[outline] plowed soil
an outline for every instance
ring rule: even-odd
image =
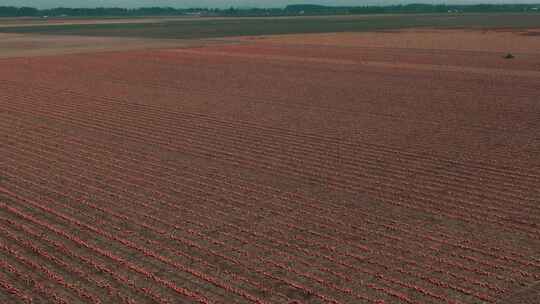
[[[540,299],[540,283],[537,283],[525,288],[511,295],[500,302],[502,304],[533,304],[537,303]]]
[[[421,303],[529,303],[515,300],[526,292],[531,304],[539,301],[533,286],[540,278],[540,39],[522,32],[423,31],[243,38],[241,43],[191,47],[161,46],[141,49],[0,59],[0,303],[176,303]],[[515,59],[502,58],[511,51]]]

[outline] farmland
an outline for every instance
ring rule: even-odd
[[[176,37],[141,33],[143,24],[117,23],[123,38],[100,37],[95,29],[106,25],[56,25],[45,32],[43,26],[1,27],[0,67],[0,303],[255,303],[259,304],[438,303],[536,303],[540,269],[540,32],[535,26],[494,29],[435,29],[431,27],[372,31],[259,36],[250,30],[244,34],[202,34],[202,38],[219,37],[213,40],[176,40],[171,38],[201,38],[172,31]],[[107,46],[98,50],[92,46],[99,42]],[[516,58],[503,59],[508,52]]]
[[[365,32],[380,30],[404,29],[408,28],[481,29],[489,29],[498,28],[517,29],[540,28],[540,13],[499,13],[479,14],[471,13],[469,14],[421,14],[399,15],[359,15],[252,18],[248,17],[238,18],[209,17],[195,18],[182,17],[97,19],[76,18],[70,19],[53,19],[46,21],[38,19],[22,20],[18,22],[8,21],[0,22],[0,32],[35,34],[76,35],[100,37],[125,37],[171,39],[192,39],[263,35],[310,33]]]

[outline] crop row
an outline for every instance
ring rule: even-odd
[[[122,155],[130,155],[135,154],[138,158],[129,157],[130,162],[140,162],[140,158],[152,159],[152,168],[157,167],[164,169],[164,171],[159,174],[170,171],[171,167],[164,167],[159,165],[160,160],[159,159],[147,154],[137,154],[137,152],[133,150],[128,150],[120,148]],[[263,187],[265,191],[264,195],[268,195],[268,193],[273,193],[276,198],[280,198],[283,194],[282,191],[267,186],[255,185],[260,188]],[[68,141],[70,145],[76,143],[80,145],[85,149],[90,148],[86,143],[78,138],[73,138]],[[111,148],[108,144],[103,144],[96,154],[92,155],[100,157],[105,152],[103,149]],[[319,204],[311,205],[311,207],[315,207],[324,214],[328,213],[330,211],[334,212],[334,208],[330,210],[326,209],[320,209]],[[237,180],[235,183],[225,182],[227,186],[231,186],[236,187],[240,184],[246,184],[245,180],[241,183]],[[254,192],[253,188],[238,187],[242,190],[246,192]],[[225,180],[230,179],[230,177],[224,176],[216,172],[213,173],[217,176],[221,176]],[[438,231],[437,234],[442,235],[447,239],[451,239],[451,237],[445,235]],[[489,248],[489,251],[498,251],[501,249],[495,248]],[[523,256],[518,253],[511,253],[514,255],[521,257],[528,258]],[[287,195],[291,195],[297,199],[299,198],[292,193],[286,194]],[[332,205],[337,209],[343,208],[338,205]],[[196,175],[197,178],[204,178],[204,176]],[[467,240],[461,240],[460,243],[467,242]],[[312,214],[309,216],[319,216],[317,214]],[[94,140],[93,145],[97,144]],[[363,214],[364,216],[368,216],[367,214]],[[192,170],[196,168],[189,168]],[[84,153],[84,150],[80,153]],[[382,218],[378,218],[380,221]]]
[[[133,291],[138,292],[157,303],[171,303],[168,299],[162,297],[154,292],[150,289],[136,286],[129,278],[115,272],[105,265],[98,262],[97,260],[80,255],[74,251],[69,249],[65,245],[46,236],[45,234],[33,232],[30,228],[10,219],[4,218],[3,220],[15,227],[34,237],[42,240],[52,245],[57,250],[68,256],[78,259],[96,271],[108,274],[122,286],[132,288]],[[66,233],[61,230],[49,225],[45,225],[44,228],[61,236],[74,243],[92,251],[92,247],[77,237]],[[22,213],[15,213],[15,214],[35,224],[45,223],[43,222],[32,222],[35,219],[29,215],[27,217]],[[104,250],[103,253],[113,261],[116,261],[113,255],[108,256]],[[126,299],[125,303],[131,303],[130,298],[120,297]],[[115,293],[113,289],[109,292]],[[124,267],[126,265],[121,263]],[[47,229],[48,228],[55,228],[53,229]],[[17,209],[11,209],[12,211]]]
[[[21,217],[34,223],[40,224],[43,227],[50,229],[59,234],[65,235],[66,233],[61,230],[55,228],[49,224],[45,222],[40,221],[36,219],[31,216],[24,213],[20,210],[3,204],[2,207]],[[127,267],[138,272],[142,272],[142,273],[154,278],[158,282],[166,282],[166,281],[150,273],[148,273],[141,269],[136,266],[131,266],[130,267],[128,263]],[[305,292],[305,294],[311,294],[318,295],[316,292],[306,289],[300,285],[293,282],[288,281],[284,279],[280,279],[283,281]],[[319,295],[320,298],[324,300],[328,303],[339,303],[338,301],[330,299],[323,295]],[[111,258],[120,263],[127,263],[120,258],[113,255],[111,255]],[[104,250],[88,245],[87,249],[88,248],[98,252],[103,252]],[[26,201],[26,199],[19,196],[14,193],[9,194],[15,197],[20,201]],[[175,289],[173,283],[168,284],[166,285],[176,290],[180,289],[177,286]],[[79,244],[81,241],[84,245],[84,242],[80,240],[75,239]],[[8,190],[1,189],[4,193]],[[39,207],[40,206],[34,205],[39,208],[43,208],[43,206]],[[35,202],[28,201],[27,202],[33,203]],[[107,234],[106,232],[102,232],[103,234]],[[136,248],[138,246],[132,245]],[[129,241],[124,241],[129,243]],[[77,222],[77,220],[73,220]],[[149,251],[146,252],[150,253]]]
[[[193,136],[191,139],[191,145],[200,150],[205,150],[211,153],[219,155],[219,153],[223,154],[232,161],[238,162],[240,160],[263,168],[269,170],[277,170],[275,169],[289,170],[288,174],[292,174],[300,178],[306,177],[309,179],[323,183],[331,187],[339,189],[345,188],[350,191],[360,191],[365,190],[374,178],[383,179],[381,176],[375,176],[365,175],[361,188],[357,188],[360,183],[345,182],[351,179],[336,179],[329,176],[323,175],[314,176],[305,174],[303,170],[299,170],[284,164],[277,165],[282,161],[278,160],[271,160],[275,156],[269,155],[270,160],[266,162],[262,162],[260,157],[264,151],[254,152],[259,158],[246,156],[246,149],[242,149],[243,154],[231,153],[222,150],[224,142],[220,144],[214,143],[196,144],[195,140],[201,136]],[[423,191],[411,194],[411,188],[408,194],[417,202],[424,201],[419,207],[413,206],[418,210],[425,211],[432,208],[432,212],[445,213],[453,218],[463,221],[473,223],[482,223],[486,221],[494,224],[508,226],[513,229],[518,229],[523,231],[534,238],[538,234],[533,234],[536,230],[528,227],[528,223],[524,223],[518,222],[514,224],[515,219],[509,222],[506,217],[497,214],[491,215],[495,218],[486,218],[486,215],[478,211],[478,215],[471,215],[472,210],[459,206],[451,205],[444,208],[434,206],[442,205],[440,200],[435,194],[430,198],[425,198],[430,195]],[[394,193],[398,194],[403,189],[393,185],[393,180],[388,178],[388,181],[383,180],[384,184],[377,182],[370,187],[379,194],[383,188],[387,194],[392,194],[389,188],[393,188]],[[153,138],[156,142],[164,140],[162,138],[145,134],[147,140]],[[97,121],[93,123],[94,129],[97,125],[110,126],[101,122],[101,121]],[[141,134],[139,131],[145,131],[144,129],[138,130],[137,128],[132,133]],[[448,212],[459,208],[462,212]],[[208,145],[215,146],[215,149],[209,149]],[[297,159],[295,163],[302,163],[302,161]],[[123,131],[127,129],[126,125],[123,125]],[[183,145],[184,150],[187,145]],[[117,116],[116,121],[120,120]],[[112,133],[113,129],[108,130]],[[410,204],[406,204],[410,208]]]
[[[52,303],[59,304],[67,304],[68,302],[55,292],[46,286],[42,283],[37,281],[30,276],[22,272],[18,269],[4,260],[0,260],[0,265],[3,270],[15,276],[25,283],[29,288],[32,288],[36,291],[32,298],[27,300],[25,298],[20,300],[26,301],[33,302],[33,299],[39,294],[49,299]]]
[[[353,142],[322,136],[318,134],[298,133],[283,129],[266,127],[256,124],[244,121],[233,121],[219,120],[205,115],[183,112],[179,112],[178,109],[174,109],[174,118],[178,119],[185,116],[211,122],[222,126],[233,125],[233,127],[244,127],[248,130],[257,130],[257,133],[265,132],[271,134],[280,134],[276,139],[283,138],[289,138],[289,141],[298,145],[297,138],[302,137],[307,140],[300,142],[304,145],[308,145],[309,149],[318,146],[324,148],[331,144],[340,144],[353,149],[362,148],[362,154],[369,153],[370,149],[379,154],[384,155],[393,155],[401,159],[416,159],[420,157],[423,162],[443,162],[454,166],[459,166],[463,170],[475,170],[473,171],[467,171],[460,177],[465,178],[470,177],[470,172],[486,171],[490,172],[490,177],[493,178],[498,176],[505,177],[505,182],[511,182],[508,177],[516,178],[521,181],[532,178],[531,182],[535,183],[539,176],[530,172],[524,172],[522,168],[509,168],[495,167],[488,164],[462,163],[458,160],[444,159],[439,156],[435,156],[427,154],[423,151],[411,152],[404,151],[391,147],[380,145],[367,144],[355,141]],[[144,112],[156,112],[162,115],[168,116],[172,115],[171,109],[166,109],[153,105],[128,102],[119,98],[103,96],[98,97],[69,90],[59,92],[44,86],[33,87],[33,89],[42,91],[39,95],[41,100],[48,96],[56,96],[55,102],[58,102],[58,98],[64,96],[70,98],[67,100],[78,100],[82,99],[103,103],[103,102],[126,105],[130,106],[131,108],[144,107]],[[15,89],[19,88],[21,84],[13,83]],[[342,153],[347,153],[349,149],[344,149]],[[351,153],[353,157],[358,155]],[[496,187],[491,190],[497,190]]]
[[[0,231],[2,231],[2,235],[13,240],[18,244],[24,246],[29,249],[35,254],[45,259],[50,261],[71,274],[75,274],[86,281],[104,290],[104,291],[108,296],[110,300],[113,295],[116,299],[120,299],[121,303],[127,304],[132,303],[132,299],[123,295],[110,284],[94,279],[82,270],[75,267],[48,253],[42,249],[36,246],[30,241],[15,235],[4,227],[0,227]],[[39,234],[24,226],[14,221],[7,218],[0,218],[4,222],[8,224],[11,229],[16,228],[28,235],[39,240],[45,240],[54,247],[55,251],[67,256],[77,259],[87,265],[90,265],[91,269],[110,274],[114,277],[114,275],[110,270],[89,258],[77,254],[73,251],[68,249],[65,245],[48,239],[45,235]],[[116,276],[116,277],[121,284],[125,286],[130,286],[127,279]]]
[[[399,160],[395,163],[385,162],[385,166],[381,166],[377,161],[380,157],[381,152],[367,150],[360,153],[347,149],[340,149],[339,156],[329,154],[335,152],[335,149],[328,149],[328,147],[315,147],[313,144],[298,140],[298,136],[290,137],[270,133],[261,135],[259,128],[257,133],[251,132],[244,132],[240,133],[236,132],[237,126],[215,120],[199,117],[195,120],[186,120],[190,115],[183,113],[156,110],[152,106],[136,104],[130,104],[129,110],[125,111],[117,107],[114,108],[115,118],[121,112],[127,115],[140,114],[144,117],[155,119],[151,125],[154,129],[161,123],[165,123],[168,130],[172,127],[179,130],[197,132],[198,136],[204,134],[205,138],[209,138],[213,141],[222,138],[227,138],[238,141],[242,144],[251,144],[255,142],[257,147],[263,146],[273,152],[279,152],[276,148],[276,143],[287,139],[287,150],[303,155],[302,162],[307,159],[314,163],[326,168],[329,159],[338,163],[341,168],[346,167],[352,172],[362,169],[359,164],[367,168],[396,174],[402,178],[406,177],[413,173],[418,174],[442,174],[439,170],[407,167],[407,171],[403,171],[403,165]],[[443,186],[455,191],[454,195],[461,195],[467,198],[480,195],[484,197],[497,199],[489,205],[482,204],[480,205],[472,203],[474,207],[495,211],[500,214],[501,210],[490,205],[495,205],[517,214],[525,214],[527,208],[538,208],[533,204],[519,206],[525,211],[517,211],[508,207],[508,201],[519,205],[521,201],[533,200],[526,196],[513,195],[507,191],[502,191],[497,188],[489,189],[493,191],[486,192],[485,183],[475,185],[468,181],[467,187],[473,190],[463,190],[463,185],[454,181],[458,180],[464,181],[463,177],[454,175],[450,172],[443,172],[453,178],[446,178]],[[436,186],[443,185],[439,180],[425,181],[425,184]],[[106,114],[111,113],[111,109],[106,107],[114,107],[114,105],[106,104],[101,113]],[[461,205],[471,204],[471,202],[460,200]],[[510,178],[506,178],[505,183],[512,182]],[[272,144],[267,144],[268,138],[271,138]],[[311,155],[314,151],[318,151],[318,155]],[[219,132],[224,130],[229,130],[223,134]],[[163,133],[169,133],[166,128]],[[502,199],[508,195],[508,200]],[[137,120],[138,125],[143,122]],[[190,126],[183,126],[188,122]],[[348,177],[355,177],[349,173]],[[253,125],[247,128],[254,129]],[[205,122],[201,126],[199,122]],[[245,127],[241,129],[249,131]],[[231,136],[232,131],[236,133]],[[358,158],[360,154],[363,158]]]
[[[112,77],[119,78],[127,82],[132,85],[134,81],[141,83],[149,81],[149,74],[156,78],[155,81],[163,86],[163,83],[174,83],[178,85],[185,83],[187,81],[175,81],[179,75],[177,68],[172,65],[165,65],[164,63],[177,57],[178,53],[173,57],[169,56],[166,61],[162,60],[157,64],[159,59],[164,55],[161,53],[154,59],[157,61],[149,62],[145,61],[135,68],[143,70],[147,73],[140,73],[141,75],[130,73],[127,71],[133,71],[134,67],[124,65],[122,69],[117,68],[119,63],[115,61],[114,65],[106,58],[92,58],[96,65],[85,66],[85,69],[92,70],[88,78],[96,77],[100,77],[101,80],[106,80],[110,81]],[[200,63],[192,64],[183,60],[182,67],[182,71],[181,75],[185,73],[184,69],[188,69],[188,71],[193,71],[195,76],[201,68]],[[280,90],[280,92],[272,95],[272,98],[284,97]],[[168,73],[172,73],[176,76],[173,81],[171,77],[167,77]],[[258,73],[256,77],[264,77],[266,73]],[[452,91],[457,93],[458,88],[454,88]],[[275,75],[269,76],[269,82]],[[80,62],[73,63],[80,67]],[[161,73],[151,73],[154,71],[158,71]],[[505,90],[498,93],[504,94]],[[401,96],[401,98],[405,98],[409,96]],[[211,67],[205,66],[206,70]],[[124,60],[120,60],[120,62],[125,62]],[[129,78],[129,82],[125,80]],[[379,82],[377,85],[381,85]],[[265,97],[267,95],[265,91]],[[515,98],[515,95],[511,96]]]
[[[244,147],[249,146],[263,147],[265,150],[257,150],[260,156],[264,152],[270,151],[274,156],[282,152],[278,147],[286,145],[281,136],[271,136],[271,144],[267,143],[270,134],[262,136],[252,132],[237,132],[237,126],[230,126],[218,124],[213,121],[200,125],[197,121],[191,122],[187,126],[185,120],[179,120],[179,113],[169,114],[160,111],[154,115],[149,114],[150,110],[146,106],[139,111],[133,111],[138,106],[133,106],[127,112],[115,107],[115,119],[122,111],[126,116],[139,114],[146,119],[153,119],[151,126],[155,130],[161,122],[165,124],[159,132],[163,134],[178,134],[177,131],[190,132],[195,132],[200,139],[204,138],[225,146],[231,146],[231,142],[235,143],[230,148],[241,145]],[[340,149],[339,157],[335,158],[329,157],[327,147],[317,151],[313,146],[301,147],[303,143],[297,140],[287,139],[287,151],[292,151],[298,155],[302,155],[302,159],[295,159],[295,163],[309,166],[313,170],[315,163],[320,168],[331,170],[336,169],[326,164],[334,162],[339,164],[340,169],[348,169],[350,173],[340,173],[340,177],[351,179],[359,177],[358,172],[367,169],[376,170],[402,180],[406,186],[410,186],[405,179],[412,174],[436,174],[440,177],[443,172],[439,170],[426,170],[408,167],[405,172],[402,162],[393,164],[386,161],[384,166],[380,166],[380,153],[359,152],[351,152],[347,149]],[[523,205],[522,201],[533,200],[526,196],[510,196],[508,200],[501,198],[506,196],[506,192],[494,191],[492,196],[477,184],[474,190],[463,190],[463,185],[454,183],[455,178],[446,178],[444,183],[438,180],[426,181],[423,185],[438,187],[443,186],[451,190],[456,190],[453,194],[463,198],[456,199],[459,208],[480,208],[484,210],[493,210],[496,215],[503,214],[525,214],[528,208],[536,208],[535,204]],[[479,204],[470,201],[471,196],[476,198],[480,195],[490,198],[496,199],[491,205]],[[508,202],[513,202],[524,208],[524,212],[508,208]],[[102,114],[106,115],[112,111],[112,105],[110,110],[105,106]],[[149,127],[149,125],[137,119],[137,125]],[[282,163],[293,165],[285,158],[278,158]],[[354,154],[354,158],[345,156],[348,152]],[[474,188],[469,182],[467,188]],[[219,132],[226,129],[228,132]],[[314,151],[319,153],[313,156]],[[492,207],[497,204],[499,208]]]
[[[502,206],[507,206],[511,204],[505,204],[506,201],[502,201],[500,200],[502,200],[501,197],[504,197],[504,193],[510,193],[510,191],[506,191],[504,192],[496,192],[498,198],[491,201],[493,202],[486,206],[485,205],[485,209],[491,209],[490,205],[497,204],[498,204]],[[508,197],[514,202],[514,206],[517,202],[519,204],[522,200],[527,199],[527,196],[521,196],[521,198],[513,197]],[[463,191],[458,191],[453,193],[456,195],[461,195],[459,194]],[[482,187],[485,187],[485,184],[483,184]],[[525,210],[521,212],[526,212],[526,207]],[[146,107],[144,110],[147,111]],[[498,201],[502,202],[497,203]],[[485,194],[488,195],[489,198],[489,194]],[[470,187],[470,186],[471,185],[467,186]],[[514,211],[512,212],[517,212],[515,211]]]
[[[146,239],[142,238],[143,243],[159,246],[160,249],[166,249],[169,253],[173,253],[178,256],[183,256],[187,257],[191,260],[206,266],[216,268],[215,266],[211,265],[202,259],[185,253],[171,247],[164,246],[157,241],[150,239]],[[258,283],[250,280],[226,270],[218,270],[235,278],[234,279],[252,286],[262,292],[271,292],[270,290]],[[73,255],[92,266],[92,268],[98,269],[102,271],[105,269],[103,265],[97,265],[86,258],[75,255],[63,246],[55,245],[55,247],[65,254],[70,256]],[[102,207],[91,205],[95,209],[118,218],[121,220],[131,220],[131,219],[114,211],[112,211],[106,207]],[[146,224],[147,223],[141,224],[138,220],[134,220],[145,229],[149,231],[158,233],[161,236],[170,234],[165,231],[159,230]],[[186,246],[201,249],[201,246],[187,239],[181,239],[173,238],[183,242]],[[96,224],[97,226],[104,227],[112,224],[101,220],[101,217],[97,217],[92,219]],[[215,251],[209,250],[217,257],[223,258],[238,264],[238,262]],[[119,227],[113,227],[117,234],[123,230]],[[17,223],[13,222],[8,219],[4,219],[4,220],[17,227]],[[36,234],[23,228],[22,229],[26,232],[36,236]],[[148,217],[159,222],[159,219],[149,215]],[[126,285],[126,280],[122,278],[119,282]],[[288,299],[288,297],[280,293],[281,298]],[[111,294],[116,292],[109,290],[108,293]],[[204,237],[199,232],[198,237]]]
[[[538,208],[534,203],[538,192],[533,189],[540,176],[534,171],[490,164],[471,163],[471,169],[464,166],[468,161],[456,161],[462,168],[452,172],[427,165],[419,160],[441,165],[448,160],[406,152],[383,146],[357,148],[359,143],[342,143],[337,139],[264,127],[244,122],[221,121],[207,116],[174,111],[168,114],[165,108],[143,104],[133,105],[118,99],[76,99],[79,93],[67,92],[57,105],[50,93],[40,95],[33,92],[21,98],[17,93],[4,96],[16,100],[7,105],[5,114],[14,113],[23,118],[39,115],[61,126],[80,127],[82,131],[97,134],[96,143],[53,131],[50,127],[35,129],[41,124],[34,124],[20,136],[9,132],[9,124],[4,122],[8,146],[2,147],[5,184],[0,190],[17,202],[0,204],[2,211],[31,222],[30,226],[10,224],[22,222],[2,217],[4,237],[91,284],[107,288],[89,277],[86,272],[47,253],[32,241],[26,241],[9,231],[24,231],[40,242],[56,248],[63,246],[66,256],[84,262],[85,267],[104,266],[28,227],[36,226],[59,235],[79,248],[86,238],[102,239],[99,244],[121,244],[122,250],[109,260],[171,291],[205,303],[214,301],[196,290],[176,289],[176,283],[145,271],[139,264],[159,263],[250,302],[265,303],[243,286],[261,290],[260,276],[279,282],[315,296],[326,303],[340,303],[342,298],[379,302],[348,286],[364,275],[374,278],[373,283],[360,285],[401,302],[413,303],[412,294],[438,301],[451,301],[447,294],[459,294],[465,302],[471,297],[488,302],[494,302],[493,294],[507,292],[494,281],[516,284],[520,276],[538,278],[539,260],[528,256],[518,249],[502,247],[491,251],[489,245],[432,228],[417,227],[360,210],[346,216],[347,207],[313,198],[299,191],[287,191],[195,168],[182,169],[151,154],[145,155],[141,143],[155,144],[155,148],[218,159],[247,168],[257,167],[268,173],[292,176],[291,180],[331,185],[332,189],[352,194],[364,191],[386,205],[417,211],[478,226],[487,218],[490,222],[486,228],[496,227],[533,240],[540,230],[535,224]],[[56,272],[25,263],[23,255],[6,245],[3,250],[17,261],[56,281],[58,285],[89,302],[98,303],[83,287],[67,285]],[[125,79],[110,74],[114,64],[109,64],[104,76],[122,84],[138,79],[145,86],[178,90],[186,86],[175,81],[145,80],[147,74]],[[241,271],[213,275],[222,269],[197,255],[178,250],[178,243],[240,267]],[[267,220],[269,236],[260,232],[251,221],[268,212],[273,218]],[[163,304],[169,300],[146,288],[133,285],[131,289]],[[418,187],[409,180],[411,173],[439,178]],[[112,251],[89,244],[84,250],[106,257]],[[129,251],[145,257],[130,264],[123,258]],[[111,143],[124,136],[131,145],[132,151]],[[455,191],[455,197],[434,195],[440,187]],[[77,226],[81,231],[77,238],[59,226]],[[0,273],[0,286],[17,294],[19,285],[2,284],[4,280]],[[272,287],[267,292],[289,302],[289,297]],[[112,271],[107,275],[123,286],[121,273]],[[58,302],[67,301],[49,291],[41,294]],[[202,204],[197,210],[180,204],[189,200]],[[268,271],[275,268],[289,273],[285,278]],[[216,230],[213,222],[224,229],[208,235],[202,231]],[[376,155],[381,151],[395,159],[387,160]],[[400,166],[402,159],[411,160],[417,164]],[[382,259],[393,260],[403,268],[384,263]],[[259,257],[257,252],[268,252],[273,258]],[[486,181],[487,195],[482,194],[482,178]],[[329,147],[329,143],[340,144],[340,152]],[[211,194],[228,193],[222,200]],[[226,91],[242,94],[242,87]],[[367,215],[363,223],[354,217],[359,215]],[[329,278],[347,281],[346,287]],[[22,273],[10,272],[11,276],[22,278]],[[469,181],[471,185],[467,190],[459,189]],[[39,137],[57,135],[40,142]],[[336,173],[333,164],[345,170]],[[341,300],[329,298],[330,291]],[[520,211],[509,207],[513,201]],[[422,263],[409,257],[422,257]],[[263,98],[254,102],[273,102]],[[108,284],[110,293],[118,292]],[[199,88],[202,94],[214,94]],[[281,151],[280,145],[290,145]],[[99,67],[90,65],[93,72]],[[476,165],[481,174],[474,172]]]
[[[154,164],[155,167],[157,164]],[[101,151],[100,153],[102,153]]]
[[[124,215],[120,215],[114,211],[102,206],[97,206],[83,200],[76,200],[79,202],[91,207],[102,211],[109,215],[123,220],[127,220],[134,224],[142,226],[147,231],[151,231],[161,235],[168,235],[168,232],[152,226],[139,220],[131,219]],[[322,285],[348,294],[352,293],[352,290],[348,289],[344,289],[338,286],[328,283],[309,274],[301,273],[293,269],[287,268],[283,264],[266,259],[260,261],[263,263],[269,264],[276,267],[283,268],[291,272],[316,281]],[[233,250],[240,253],[244,257],[252,259],[256,257],[243,250],[232,248],[221,241],[209,238],[200,233],[192,230],[188,230],[189,233],[193,233],[197,235],[197,237],[205,239],[222,246],[227,247],[227,250]],[[150,215],[141,214],[140,216],[145,216],[155,222],[160,222],[178,230],[184,230],[183,227],[173,224],[166,223],[158,218]],[[189,246],[194,246],[194,243],[185,240],[174,236],[170,236],[171,239],[181,242]],[[71,197],[67,194],[61,193],[55,190],[56,194],[61,194],[68,197],[74,202],[76,198]],[[368,299],[358,294],[352,294],[356,297],[359,297],[364,300]],[[235,264],[242,265],[246,265],[243,262],[235,261]],[[62,208],[73,208],[68,206],[62,205]],[[262,273],[261,270],[254,269],[255,272]],[[253,271],[253,269],[248,268],[249,271]],[[207,226],[205,228],[209,229],[211,227]],[[148,210],[148,204],[145,209]],[[244,239],[243,243],[247,243]],[[227,260],[231,260],[229,257]],[[311,290],[309,293],[313,293]],[[313,267],[317,266],[311,265]],[[170,248],[168,249],[175,250]]]
[[[151,230],[151,227],[147,226],[143,226],[146,228],[150,228]],[[161,232],[161,234],[165,234],[165,232]],[[63,207],[67,207],[69,206],[65,206]],[[158,220],[156,218],[153,219]]]
[[[448,288],[470,295],[475,295],[474,293],[461,288],[458,288],[454,286],[446,284],[442,284],[436,280],[433,280],[429,278],[416,275],[416,274],[406,271],[400,268],[395,269],[404,274],[408,274],[422,279],[428,282],[437,286],[442,287]],[[402,258],[396,257],[400,260],[409,264],[420,266],[416,262]],[[368,263],[376,266],[385,268],[384,265],[367,261]],[[472,282],[484,287],[487,285],[484,283],[476,282]],[[470,281],[467,278],[458,276],[461,280]],[[484,300],[488,298],[485,296],[477,295],[476,296],[483,298]],[[366,247],[361,247],[367,251],[372,251]],[[395,259],[396,256],[389,255],[389,258]],[[175,229],[181,229],[181,227],[176,226]],[[153,218],[154,221],[160,221],[156,218]],[[501,291],[498,289],[494,288],[495,291]],[[363,260],[362,257],[357,257],[361,260]],[[308,230],[307,232],[316,233]],[[249,243],[244,241],[245,245]],[[340,289],[335,287],[333,288],[338,290]],[[346,266],[351,267],[350,264]],[[359,267],[352,267],[356,269]],[[149,228],[147,225],[145,228]],[[332,252],[335,254],[338,252]],[[442,273],[448,273],[447,271]],[[372,272],[371,275],[375,275]],[[366,272],[365,270],[362,272]],[[440,270],[437,272],[441,272]],[[163,234],[165,233],[161,232]]]
[[[24,304],[32,303],[33,301],[31,297],[25,294],[18,288],[13,285],[12,284],[10,279],[1,272],[0,273],[0,289],[3,289],[5,293],[9,294],[10,295],[16,299],[21,303],[26,303]],[[4,262],[0,260],[0,265],[5,272],[9,266]]]
[[[85,299],[87,303],[101,303],[97,298],[92,295],[87,291],[81,288],[74,284],[65,281],[63,277],[54,271],[42,265],[31,260],[31,259],[24,256],[17,251],[9,247],[5,244],[0,244],[0,249],[14,258],[19,262],[27,266],[37,272],[44,274],[50,281],[55,283],[63,287],[67,290],[71,291],[76,295],[83,299]]]
[[[247,94],[246,90],[241,88],[234,90],[227,90],[227,87],[219,89],[214,88],[211,93],[205,88],[197,88],[197,83],[191,84],[185,80],[181,82],[171,82],[171,78],[167,78],[159,79],[163,74],[165,67],[161,66],[159,72],[149,77],[144,76],[139,79],[131,79],[139,84],[143,84],[145,88],[159,89],[160,91],[167,90],[172,90],[173,96],[182,96],[189,100],[193,96],[184,94],[188,91],[196,96],[203,96],[215,100],[222,99],[224,95],[230,98],[226,101],[236,101],[240,100],[245,102],[261,104],[268,104],[286,107],[286,110],[291,108],[298,107],[303,110],[311,110],[315,109],[325,113],[332,112],[338,115],[347,115],[354,113],[355,117],[362,116],[369,116],[376,120],[385,119],[393,121],[399,121],[405,124],[412,124],[424,125],[428,128],[438,125],[440,133],[441,119],[429,121],[425,115],[415,119],[400,114],[390,113],[386,110],[372,111],[362,108],[362,110],[356,110],[350,107],[339,109],[335,103],[321,107],[316,105],[312,97],[309,103],[307,103],[298,99],[292,100],[290,95],[284,96],[283,92],[277,89],[273,95],[264,94],[262,98],[260,90],[255,94]],[[470,133],[471,130],[480,131],[485,134],[502,133],[511,136],[519,132],[515,129],[510,129],[501,127],[497,128],[500,124],[501,118],[497,117],[496,123],[492,123],[492,125],[485,125],[485,123],[476,123],[478,120],[469,121],[471,120],[462,121],[462,123],[453,125],[451,129],[443,129],[447,133]],[[108,80],[117,84],[122,84],[128,88],[134,83],[126,80],[134,77],[123,75],[119,75],[110,77],[111,73],[108,73]],[[489,154],[492,156],[496,155],[502,159],[506,159],[507,155],[502,151],[493,151]],[[403,102],[417,100],[417,97],[400,95],[400,100]],[[464,157],[469,158],[468,154],[464,154],[461,148],[459,151]],[[510,111],[506,110],[505,118],[510,117]],[[390,127],[384,133],[391,133],[394,131]],[[445,145],[443,152],[453,148]],[[425,152],[426,146],[419,147],[421,151]],[[516,171],[512,172],[507,170],[507,173],[520,174]],[[358,104],[360,100],[356,100],[352,105]],[[457,88],[451,91],[457,93]],[[99,93],[105,93],[109,91],[105,90]],[[378,103],[367,103],[373,105]],[[448,89],[448,82],[445,89]],[[378,87],[382,83],[377,83]],[[514,93],[513,98],[517,98]],[[267,81],[272,81],[271,78]],[[429,143],[430,146],[434,143]],[[483,165],[490,165],[486,163]],[[414,112],[417,113],[418,109]],[[534,96],[534,94],[528,96]]]
[[[148,278],[159,284],[164,286],[183,296],[191,298],[201,303],[210,303],[202,296],[178,286],[174,283],[165,279],[161,278],[150,272],[140,267],[134,265],[130,262],[115,255],[108,251],[89,244],[72,236],[68,239],[76,241],[80,245],[123,266]],[[131,246],[144,252],[150,254],[150,252],[136,246],[128,241],[117,238],[109,233],[103,232],[98,228],[90,226],[68,216],[66,216],[50,208],[44,203],[39,203],[30,199],[25,198],[14,192],[3,187],[0,187],[0,191],[19,202],[24,202],[43,211],[56,216],[66,221],[75,226],[90,230],[97,234],[107,238],[116,239],[127,245]],[[22,218],[63,236],[67,236],[67,233],[45,222],[38,220],[16,208],[10,206],[4,203],[0,203],[0,207]]]

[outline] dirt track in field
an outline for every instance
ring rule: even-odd
[[[128,50],[147,49],[174,48],[190,47],[225,43],[225,41],[216,39],[210,40],[167,40],[153,39],[131,38],[107,37],[90,37],[86,36],[52,35],[20,34],[0,33],[0,58],[47,56],[65,54],[105,52]]]
[[[534,49],[539,38],[521,33],[407,31],[403,33],[318,35],[246,38],[240,43],[181,48],[161,46],[151,49],[0,59],[0,291],[0,302],[33,300],[48,303],[60,298],[69,303],[183,303],[418,303],[493,303],[517,297],[540,278],[540,103],[540,52],[521,50],[523,44]],[[503,59],[509,39],[514,42],[515,60]],[[450,42],[461,37],[470,43],[451,47]],[[437,49],[427,41],[438,38]]]
[[[124,24],[157,23],[178,20],[180,18],[144,18],[104,19],[52,19],[18,18],[0,19],[0,28],[13,27],[45,26],[70,25],[85,25],[108,24]]]

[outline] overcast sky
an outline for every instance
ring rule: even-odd
[[[540,0],[415,0],[316,0],[0,0],[0,6],[6,5],[13,6],[29,6],[41,8],[47,8],[63,6],[64,7],[131,7],[156,6],[168,6],[180,8],[193,7],[220,7],[220,8],[233,6],[238,7],[282,7],[288,4],[303,4],[308,3],[313,4],[336,5],[355,5],[378,4],[385,4],[420,3],[456,3],[454,4],[472,3],[539,3]]]

